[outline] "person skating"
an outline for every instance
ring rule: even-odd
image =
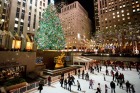
[[[140,71],[138,72],[139,78],[140,80]]]
[[[105,83],[105,93],[108,93],[108,88],[109,88]]]
[[[67,89],[67,85],[68,83],[66,78],[64,81],[64,89]]]
[[[68,79],[68,90],[71,91],[72,80],[70,79]]]
[[[77,83],[78,89],[76,89],[81,91],[81,89],[79,81],[77,79]]]
[[[94,80],[90,79],[89,84],[89,90],[90,88],[93,89],[93,81]]]
[[[82,72],[82,79],[84,79],[84,69]]]
[[[108,69],[106,69],[106,75],[109,75]]]
[[[100,84],[99,82],[98,85],[96,93],[101,93],[101,89]]]
[[[106,81],[105,74],[103,74],[104,78],[104,81]]]
[[[39,88],[38,86],[39,93],[41,93],[41,92],[43,89],[44,84],[43,81],[42,79],[39,83]]]
[[[135,90],[133,85],[131,85],[131,87],[132,93],[135,93]]]
[[[48,80],[48,86],[51,86],[51,77],[49,75]]]
[[[78,71],[78,78],[80,78],[80,68]]]
[[[129,93],[127,92],[131,93],[130,89],[130,85],[131,85],[128,80],[126,83],[126,92]]]
[[[74,82],[75,79],[74,76],[71,75],[72,83],[75,84],[75,80]]]
[[[62,76],[60,79],[61,88],[62,86],[63,88],[63,82],[64,80]]]
[[[114,82],[112,80],[110,84],[111,89],[111,93],[113,93],[114,92],[115,93],[115,89],[116,86]]]

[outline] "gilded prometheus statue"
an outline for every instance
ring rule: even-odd
[[[63,58],[65,57],[65,53],[63,52],[62,51],[61,55],[54,58],[55,64],[56,62],[55,68],[59,68],[64,67],[64,62]]]

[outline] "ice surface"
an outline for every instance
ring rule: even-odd
[[[101,93],[105,93],[105,85],[106,83],[109,88],[110,86],[110,82],[112,81],[112,77],[110,76],[104,76],[106,77],[106,81],[104,81],[103,73],[104,75],[105,73],[106,68],[103,65],[102,67],[102,71],[98,73],[96,70],[94,74],[93,74],[88,71],[89,75],[89,78],[94,80],[94,82],[93,89],[89,89],[89,81],[84,80],[80,78],[79,80],[78,77],[79,76],[74,76],[75,78],[75,83],[78,83],[76,82],[78,79],[81,85],[81,89],[83,90],[79,91],[78,92],[77,87],[76,85],[72,85],[71,90],[72,88],[72,92],[69,91],[61,87],[59,82],[53,83],[52,86],[48,86],[46,85],[44,86],[42,91],[40,92],[43,93],[96,93],[96,89],[98,85],[99,82],[101,85]],[[124,74],[125,80],[126,82],[128,79],[130,83],[133,84],[136,92],[134,93],[140,93],[140,80],[138,75],[138,71],[137,73],[136,69],[132,69],[132,71],[126,69],[125,71],[122,71],[120,68],[119,72]],[[119,86],[118,87],[115,81],[116,87],[116,93],[126,93],[126,87],[124,83],[123,85],[124,89],[120,89]],[[39,93],[39,92],[37,89],[35,90],[29,93]],[[108,67],[109,73],[110,75],[111,68],[112,67]],[[108,89],[108,93],[111,93],[111,89]]]

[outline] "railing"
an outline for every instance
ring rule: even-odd
[[[26,86],[19,88],[11,90],[10,89],[10,93],[24,93],[28,91],[31,91],[35,89],[39,86],[39,81],[29,84]],[[54,83],[60,80],[61,76],[62,75],[57,75],[59,76],[55,76],[51,77],[52,82],[50,83]],[[65,73],[64,74],[64,78],[67,78],[69,73],[71,74],[69,75],[75,75],[75,70]],[[47,81],[48,75],[45,80],[44,78],[44,82],[43,80],[45,86],[46,84],[47,86]],[[82,68],[79,68],[81,71],[85,69],[84,65]],[[77,68],[77,70],[78,70],[78,69]]]

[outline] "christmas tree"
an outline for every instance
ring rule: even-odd
[[[58,16],[57,12],[55,8],[51,3],[47,8],[42,15],[42,18],[39,23],[40,24],[40,28],[36,31],[35,38],[35,40],[37,44],[37,48],[42,50],[46,49],[55,50],[64,49],[65,47],[65,40],[62,28],[59,17]]]

